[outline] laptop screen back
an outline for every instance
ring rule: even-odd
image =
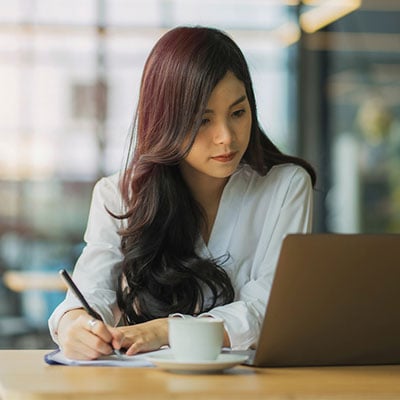
[[[293,234],[286,237],[283,243],[260,337],[253,365],[262,366],[355,365],[400,363],[400,235]]]

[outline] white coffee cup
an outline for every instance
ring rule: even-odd
[[[175,359],[178,361],[191,362],[200,362],[216,360],[222,349],[224,334],[224,324],[222,319],[204,317],[200,318],[187,317],[183,318],[175,317],[169,317],[169,344]]]

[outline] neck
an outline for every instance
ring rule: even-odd
[[[203,176],[192,176],[188,180],[184,175],[184,179],[196,201],[207,211],[208,206],[212,205],[216,203],[218,204],[225,186],[229,178],[214,178],[202,175]]]
[[[223,191],[225,186],[227,182],[227,178],[226,180],[218,182],[214,182],[214,184],[212,187],[208,184],[207,188],[203,188],[206,190],[201,190],[197,193],[193,193],[196,199],[206,210],[209,205],[217,204],[218,206]]]
[[[203,187],[203,190],[198,186],[193,189],[191,188],[193,194],[198,203],[200,204],[204,212],[205,219],[201,229],[201,234],[205,243],[208,244],[217,214],[223,190],[228,180],[226,179],[218,181],[210,181],[207,185]]]
[[[214,178],[200,174],[191,175],[189,180],[183,172],[183,177],[189,188],[195,200],[197,201],[204,211],[205,223],[201,231],[205,243],[209,243],[208,242],[217,213],[223,190],[229,178]]]

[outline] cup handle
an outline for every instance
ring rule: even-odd
[[[195,317],[191,316],[193,315],[178,313],[171,313],[173,314],[169,314],[170,319],[171,318],[175,318],[190,319],[194,319]]]

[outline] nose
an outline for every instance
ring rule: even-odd
[[[230,144],[233,140],[234,136],[234,132],[232,128],[225,122],[221,123],[215,126],[215,128],[213,138],[215,143],[218,144]]]

